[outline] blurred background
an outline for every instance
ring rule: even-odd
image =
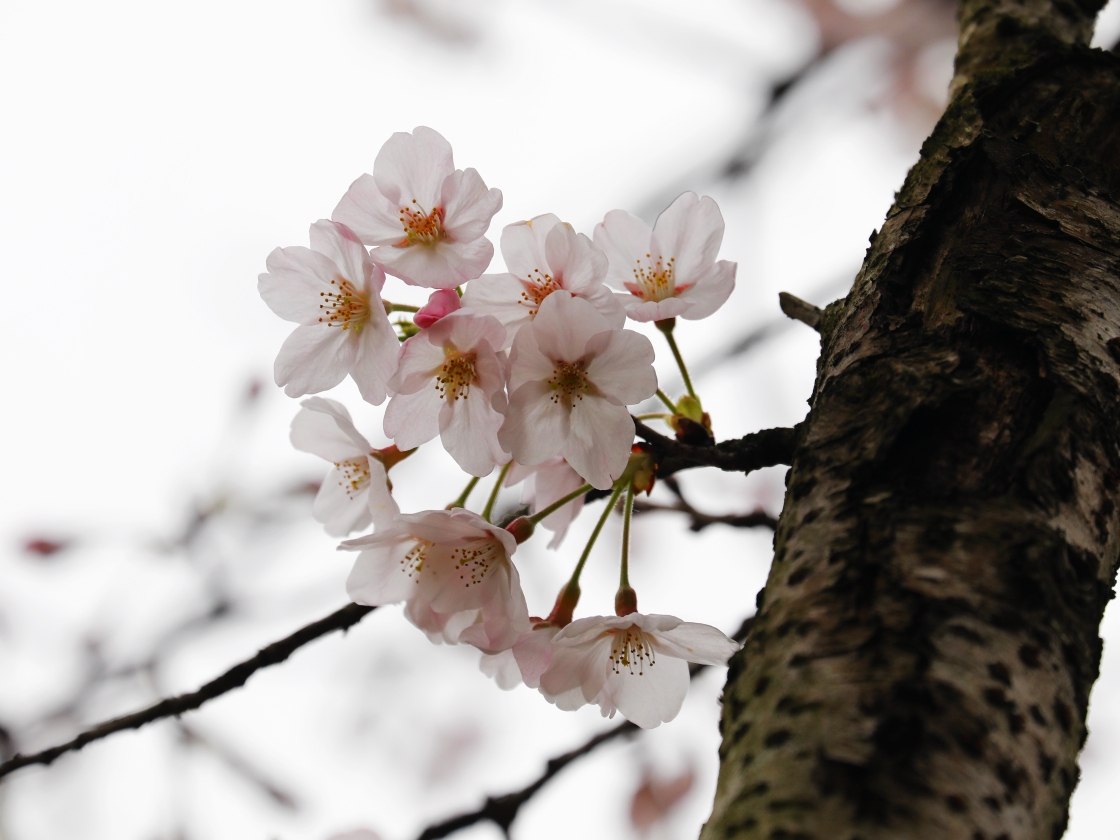
[[[846,293],[866,247],[944,104],[955,41],[954,5],[943,0],[202,0],[189,4],[16,2],[0,4],[0,271],[10,314],[0,335],[5,383],[0,512],[0,757],[50,746],[89,724],[195,687],[274,640],[342,606],[350,561],[309,515],[324,464],[289,447],[286,429],[298,406],[271,383],[271,362],[289,329],[257,297],[256,280],[272,247],[306,243],[308,224],[329,214],[390,133],[429,124],[452,142],[458,167],[473,166],[506,197],[489,238],[510,222],[552,211],[587,234],[610,208],[626,208],[650,220],[683,189],[714,196],[728,222],[721,257],[739,261],[738,290],[713,319],[680,323],[677,335],[720,439],[803,418],[819,345],[814,332],[780,316],[777,293],[787,290],[820,306]],[[195,713],[117,736],[0,782],[0,839],[323,840],[338,834],[408,840],[430,823],[531,781],[549,759],[608,727],[594,707],[564,714],[524,687],[504,693],[479,672],[473,649],[432,646],[393,608],[380,609],[347,634],[327,636]],[[679,719],[656,730],[614,742],[570,767],[523,808],[511,836],[693,838],[708,813],[715,782],[720,668],[697,677]],[[736,630],[768,574],[772,532],[713,525],[693,534],[686,515],[650,511],[636,521],[631,575],[645,609]],[[1104,621],[1105,653],[1068,837],[1114,838],[1114,794],[1120,775],[1120,620],[1114,607]],[[704,470],[680,475],[681,492],[695,508],[712,515],[781,510],[783,470],[743,477]],[[546,613],[594,521],[585,513],[557,553],[531,542],[517,554],[531,613]],[[393,471],[402,510],[441,507],[457,495],[465,479],[434,444]],[[609,611],[617,569],[618,521],[611,521],[584,577],[583,613]],[[385,445],[380,414],[348,382],[334,390],[375,445]],[[1120,36],[1120,6],[1104,11],[1095,43],[1110,48]],[[672,361],[655,335],[662,386],[679,394]],[[391,299],[417,303],[424,297],[392,280]],[[500,838],[499,828],[481,823],[458,838]],[[663,485],[652,501],[678,504]],[[498,509],[518,504],[509,490]]]

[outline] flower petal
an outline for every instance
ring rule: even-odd
[[[626,308],[627,317],[638,322],[648,322],[662,320],[682,316],[690,310],[691,306],[688,301],[681,297],[671,297],[658,301],[644,301],[634,295],[628,299],[624,299],[623,303]]]
[[[726,665],[729,658],[742,647],[716,628],[705,624],[688,622],[680,622],[677,626],[667,630],[646,634],[652,639],[655,650],[670,656],[689,662],[717,666]]]
[[[569,432],[564,442],[561,453],[572,467],[597,489],[608,490],[622,473],[627,465],[634,436],[634,423],[626,408],[614,405],[602,398],[586,394],[584,398],[573,405],[569,421]]]
[[[285,393],[292,398],[329,389],[341,382],[352,366],[357,355],[357,344],[353,339],[351,331],[316,324],[298,326],[285,341],[280,350],[274,364],[274,377],[277,385],[285,386]]]
[[[634,405],[653,396],[657,389],[657,378],[652,364],[655,356],[653,345],[644,335],[630,330],[611,330],[593,337],[588,344],[589,351],[594,353],[586,368],[587,377],[603,395],[622,405]]]
[[[479,387],[472,387],[454,399],[444,399],[439,414],[440,435],[443,446],[463,470],[472,475],[479,476],[488,475],[497,463],[504,463],[508,458],[499,443],[497,435],[504,419],[503,415],[495,411],[487,394]]]
[[[322,315],[321,294],[340,273],[336,264],[324,255],[301,246],[277,248],[270,253],[266,261],[267,272],[258,276],[258,293],[274,313],[286,320],[307,325],[319,324]]]
[[[393,440],[396,446],[402,450],[414,448],[436,437],[439,433],[439,414],[442,402],[439,391],[430,385],[413,393],[396,395],[389,401],[384,418],[384,430],[386,435]]]
[[[512,274],[485,274],[469,283],[464,291],[462,305],[495,318],[506,328],[506,339],[503,350],[512,345],[514,337],[521,327],[532,319],[530,313],[534,307],[525,294],[523,282]]]
[[[568,411],[564,405],[552,399],[554,393],[545,382],[531,381],[523,385],[513,393],[505,412],[505,419],[498,432],[498,440],[502,449],[520,463],[528,465],[538,464],[557,454],[569,436],[569,424]]]
[[[365,247],[355,233],[343,224],[327,220],[320,220],[310,226],[310,241],[312,250],[325,255],[338,267],[339,273],[357,288],[364,290],[373,270],[373,266]]]
[[[535,283],[540,282],[542,274],[552,274],[545,252],[545,245],[548,234],[557,226],[562,224],[557,216],[550,214],[544,214],[528,220],[514,223],[506,226],[501,233],[500,248],[508,271],[517,277]]]
[[[721,260],[716,262],[698,275],[695,284],[680,294],[677,299],[689,303],[690,307],[679,316],[685,319],[697,320],[707,317],[720,308],[734,290],[737,263]]]
[[[454,170],[452,147],[442,135],[427,126],[417,126],[412,133],[400,132],[394,133],[379,151],[374,164],[373,178],[380,193],[399,207],[410,207],[415,200],[426,214],[439,205],[441,185]]]
[[[444,210],[443,227],[453,241],[464,243],[476,240],[485,234],[493,216],[502,208],[503,198],[500,189],[488,189],[478,172],[471,168],[450,173],[442,183],[440,203]]]
[[[564,290],[558,290],[545,298],[530,326],[537,345],[542,353],[553,361],[577,362],[583,357],[588,340],[597,333],[610,329],[610,325],[591,303]]]
[[[577,295],[586,296],[595,289],[602,286],[608,272],[609,264],[605,254],[586,235],[576,233],[569,224],[557,224],[549,230],[545,243],[545,252],[551,273],[560,283],[563,288]]]
[[[355,603],[376,606],[404,601],[413,594],[417,586],[414,578],[409,577],[402,564],[404,557],[415,544],[415,540],[398,538],[391,541],[360,552],[346,582],[347,593]]]
[[[681,709],[689,688],[689,669],[686,661],[668,656],[655,656],[653,662],[645,661],[631,668],[620,667],[609,672],[603,690],[605,697],[625,717],[640,727],[647,729],[656,727],[675,718]]]
[[[337,468],[332,468],[321,485],[313,504],[312,517],[323,525],[327,534],[333,536],[344,536],[356,530],[366,528],[372,521],[369,504],[369,488],[356,492],[347,492],[347,482],[343,472]]]
[[[356,428],[346,407],[341,403],[334,400],[320,397],[311,397],[301,402],[301,407],[291,422],[290,441],[295,449],[313,454],[333,463],[357,457],[365,457],[372,450],[369,442]]]
[[[429,288],[453,288],[481,275],[485,271],[493,256],[493,246],[486,238],[481,238],[468,242],[454,242],[445,240],[433,245],[419,244],[401,247],[386,244],[375,250],[372,255],[384,268],[386,272],[400,278],[411,285]]]
[[[396,373],[400,348],[399,340],[387,318],[374,313],[359,334],[357,357],[350,371],[350,375],[357,385],[364,400],[374,405],[379,405],[386,399],[387,385]]]
[[[638,264],[647,260],[651,251],[652,230],[644,221],[624,210],[612,210],[606,214],[603,221],[593,230],[594,244],[603,250],[610,262],[606,282],[619,289],[625,289],[625,284],[633,282],[635,269]]]
[[[659,257],[674,258],[675,285],[679,287],[696,281],[697,276],[715,261],[724,233],[724,221],[715,201],[706,196],[702,198],[691,192],[685,192],[676,199],[660,215],[654,225],[650,250],[654,261]]]
[[[332,220],[347,226],[368,246],[390,245],[403,239],[404,229],[397,206],[380,192],[372,175],[364,173],[353,182],[332,213]]]

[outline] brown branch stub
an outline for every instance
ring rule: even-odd
[[[635,418],[636,435],[651,445],[658,462],[658,478],[664,478],[684,469],[705,466],[715,467],[725,471],[751,472],[765,467],[791,464],[794,451],[800,439],[802,424],[789,428],[765,429],[740,438],[721,442],[712,446],[698,446],[682,443],[656,432]]]
[[[823,311],[822,309],[787,292],[779,292],[779,299],[780,308],[787,317],[801,322],[819,332]]]
[[[376,608],[357,604],[349,604],[331,614],[298,630],[287,637],[262,648],[256,655],[234,666],[196,691],[164,699],[145,709],[104,722],[86,730],[70,741],[30,755],[17,754],[0,765],[0,778],[23,767],[37,764],[48,765],[65,753],[78,750],[90,743],[120,731],[140,728],[149,723],[197,709],[205,703],[243,685],[256,671],[285,661],[293,652],[312,641],[337,630],[346,630]]]
[[[739,528],[749,528],[764,527],[772,531],[777,529],[777,519],[761,508],[745,514],[734,514],[714,515],[701,512],[682,500],[673,505],[665,505],[636,499],[634,509],[635,514],[661,511],[687,514],[690,520],[689,531],[698,532],[712,525],[721,524]]]

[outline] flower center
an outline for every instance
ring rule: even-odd
[[[579,363],[558,362],[554,368],[553,373],[548,382],[549,387],[553,390],[551,400],[556,403],[562,403],[570,408],[574,399],[582,401],[584,394],[592,391],[592,385],[588,380],[584,371]]]
[[[644,634],[637,626],[632,625],[624,630],[615,631],[611,653],[611,662],[614,673],[619,674],[626,668],[632,676],[636,671],[639,676],[643,674],[645,667],[652,667],[655,663],[655,654],[651,644]]]
[[[675,286],[674,272],[675,268],[675,257],[669,257],[667,264],[660,255],[654,263],[650,254],[646,254],[647,265],[643,265],[642,259],[636,260],[636,267],[632,270],[636,282],[624,284],[628,291],[646,301],[658,301],[675,296],[678,291]]]
[[[330,281],[333,288],[329,291],[320,291],[321,302],[319,307],[322,313],[318,320],[330,327],[339,327],[352,330],[356,334],[360,332],[369,317],[370,311],[368,298],[348,280],[340,276]]]
[[[410,206],[399,208],[399,218],[406,237],[395,245],[399,247],[405,247],[415,245],[422,245],[431,246],[447,238],[443,226],[444,209],[437,207],[427,214],[414,198]]]
[[[534,268],[527,279],[521,279],[524,290],[518,303],[529,308],[530,317],[535,317],[540,306],[544,299],[553,292],[561,288],[560,283],[549,274]]]
[[[475,369],[476,353],[459,353],[455,351],[449,351],[446,359],[435,377],[437,389],[440,393],[441,400],[447,398],[454,400],[468,398],[471,385],[479,383]]]
[[[463,586],[467,588],[482,582],[494,564],[504,559],[505,555],[503,547],[495,540],[486,539],[475,542],[467,546],[453,550],[451,557],[455,571],[459,572],[459,578]]]
[[[433,543],[425,539],[415,538],[415,544],[400,561],[401,571],[414,579],[417,584],[425,562],[428,550],[432,547]]]
[[[344,489],[348,497],[352,499],[365,490],[370,481],[370,472],[368,458],[349,459],[333,464],[342,474],[342,479],[339,483]]]

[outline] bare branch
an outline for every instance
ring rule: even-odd
[[[650,444],[658,461],[658,478],[664,478],[684,469],[702,466],[716,467],[722,470],[748,473],[764,467],[791,464],[793,453],[799,441],[801,427],[765,429],[734,440],[724,441],[712,446],[698,446],[682,443],[654,431],[635,418],[636,435]]]
[[[417,840],[437,840],[481,822],[494,822],[508,838],[510,827],[524,804],[570,763],[590,753],[605,743],[641,732],[640,728],[627,720],[610,729],[594,736],[580,746],[548,761],[544,772],[535,780],[521,789],[502,795],[488,797],[481,808],[455,816],[441,822],[429,826],[421,832]],[[744,641],[754,622],[754,615],[745,619],[732,638],[740,642]],[[690,679],[703,671],[709,666],[693,664],[690,668]]]
[[[747,528],[764,527],[775,531],[777,527],[777,519],[761,508],[745,514],[710,515],[697,510],[682,500],[673,505],[666,505],[635,499],[634,514],[661,511],[685,513],[692,520],[688,528],[695,533],[713,524],[722,524],[734,527]]]
[[[790,318],[801,322],[815,330],[819,331],[823,310],[816,306],[788,292],[779,292],[779,304],[783,313]]]
[[[326,617],[303,627],[290,635],[261,649],[256,655],[234,666],[196,691],[162,700],[148,708],[101,723],[83,732],[69,742],[26,756],[17,754],[0,765],[0,778],[20,768],[35,764],[48,765],[65,753],[81,749],[87,744],[123,730],[137,729],[149,723],[199,708],[206,702],[242,686],[258,670],[283,662],[296,650],[312,641],[337,630],[347,630],[375,608],[356,604],[349,604]]]

